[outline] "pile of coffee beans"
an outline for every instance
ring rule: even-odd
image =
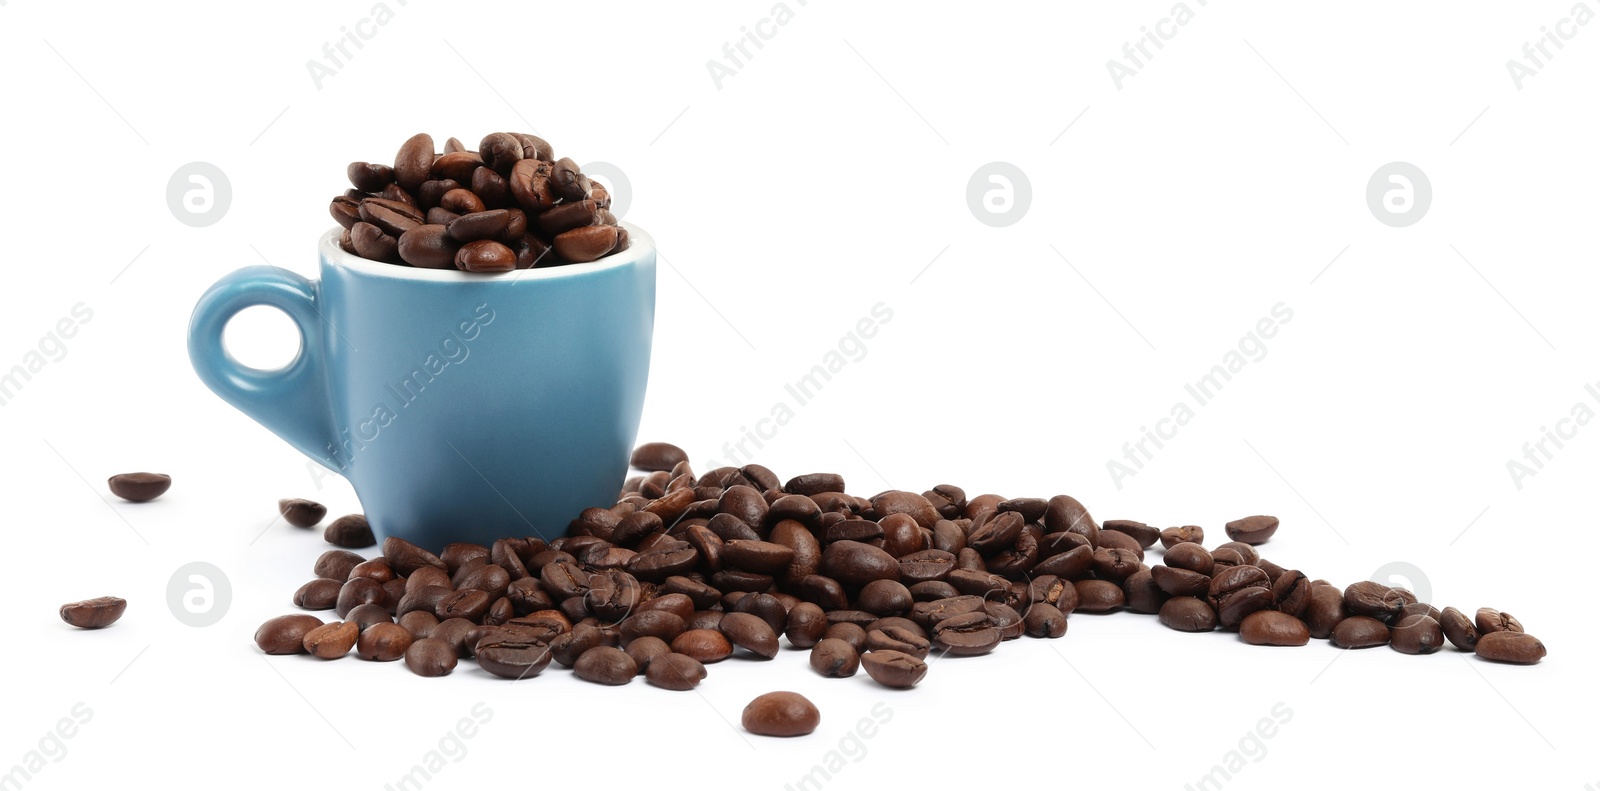
[[[590,181],[571,158],[555,159],[550,144],[531,134],[498,132],[485,136],[474,151],[451,137],[439,153],[428,133],[414,135],[401,146],[392,165],[353,161],[346,170],[353,188],[334,198],[329,211],[344,229],[339,245],[346,251],[371,260],[415,267],[490,273],[590,262],[629,247],[628,233],[610,212],[611,197],[604,186]]]
[[[697,476],[677,447],[655,443],[638,448],[631,463],[650,474],[628,479],[617,504],[583,510],[558,539],[506,537],[490,546],[454,542],[434,552],[391,536],[376,558],[336,548],[321,556],[293,602],[306,610],[334,610],[336,622],[298,613],[269,620],[255,636],[263,651],[335,658],[351,651],[370,661],[400,661],[420,675],[444,675],[468,657],[489,673],[514,679],[537,675],[553,661],[595,684],[624,685],[637,675],[664,689],[693,689],[706,675],[705,666],[737,654],[768,660],[780,653],[780,639],[810,653],[810,667],[826,678],[866,675],[885,687],[910,688],[926,677],[930,655],[979,656],[1016,637],[1057,638],[1067,633],[1069,613],[1132,610],[1181,632],[1234,631],[1250,645],[1297,646],[1322,638],[1343,649],[1387,645],[1405,654],[1427,654],[1450,644],[1489,660],[1528,665],[1545,656],[1544,646],[1510,615],[1484,607],[1471,619],[1453,608],[1436,609],[1405,589],[1364,581],[1341,588],[1263,559],[1256,548],[1279,528],[1275,516],[1250,516],[1224,525],[1232,540],[1206,550],[1203,528],[1194,525],[1161,529],[1133,520],[1098,521],[1072,496],[1008,498],[941,485],[921,493],[888,490],[868,498],[849,495],[839,474],[811,473],[784,480],[760,464],[719,468]],[[753,705],[745,714],[773,732],[814,727],[798,703],[780,698]],[[1161,543],[1160,563],[1146,555]]]

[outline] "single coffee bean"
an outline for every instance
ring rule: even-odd
[[[353,609],[361,605],[370,604],[386,607],[388,595],[382,584],[366,577],[354,577],[344,583],[335,604],[335,612],[342,618],[346,618]]]
[[[1254,545],[1258,545],[1264,543],[1274,535],[1279,526],[1279,520],[1276,516],[1256,515],[1228,522],[1225,526],[1226,532],[1230,539]]]
[[[731,568],[758,573],[773,574],[781,572],[788,567],[794,556],[794,550],[781,544],[757,540],[735,540],[726,542],[719,550],[722,562]]]
[[[432,553],[406,540],[391,536],[384,541],[382,549],[383,556],[394,570],[401,575],[408,575],[425,566],[429,566],[442,570],[447,570],[446,564]]]
[[[379,198],[367,198],[362,201],[359,208],[361,220],[375,227],[388,237],[396,238],[406,231],[423,223],[425,219],[425,212],[404,202]],[[361,250],[361,239],[358,231],[359,223],[351,228],[358,250]]]
[[[373,625],[360,633],[356,646],[357,655],[364,660],[388,662],[401,659],[414,641],[413,636],[406,628],[398,624],[386,624],[381,623]]]
[[[1492,608],[1484,607],[1477,611],[1474,621],[1477,630],[1480,636],[1500,631],[1523,632],[1523,627],[1516,618],[1507,613],[1503,613]]]
[[[303,585],[294,593],[293,601],[296,606],[310,610],[325,610],[335,608],[343,583],[334,579],[318,578]]]
[[[306,634],[324,623],[319,618],[305,614],[295,614],[275,617],[263,623],[254,636],[257,646],[267,654],[297,654],[305,651],[303,643]]]
[[[822,607],[810,602],[801,602],[789,610],[786,621],[785,635],[793,646],[799,648],[811,648],[824,637],[829,625]]]
[[[537,224],[541,232],[547,237],[554,237],[566,231],[587,226],[602,224],[600,214],[603,210],[592,200],[583,200],[557,205],[539,215],[537,219]]]
[[[733,644],[718,630],[703,628],[686,630],[671,642],[672,650],[676,653],[688,655],[705,664],[714,663],[725,659],[733,653]]]
[[[473,648],[473,653],[479,664],[486,671],[504,678],[519,679],[538,675],[551,662],[552,654],[548,644],[531,638],[526,631],[503,627],[488,627],[493,630],[476,641]]]
[[[614,686],[627,684],[639,673],[636,661],[621,649],[602,645],[590,649],[581,655],[573,667],[575,674],[579,678],[595,683]]]
[[[590,649],[604,644],[605,640],[601,629],[591,624],[580,623],[573,626],[572,630],[558,635],[549,644],[554,660],[564,667],[572,668],[581,656]]]
[[[1246,617],[1255,612],[1271,608],[1274,601],[1270,588],[1259,586],[1251,586],[1223,594],[1215,599],[1219,623],[1224,628],[1233,628],[1239,626]]]
[[[1111,612],[1122,607],[1126,601],[1126,595],[1121,586],[1108,580],[1091,579],[1075,581],[1074,585],[1076,589],[1078,601],[1076,611],[1095,613]]]
[[[511,220],[510,211],[503,209],[491,209],[462,215],[451,221],[445,229],[451,238],[458,242],[465,243],[483,240],[495,240],[504,234]]]
[[[551,175],[551,181],[557,195],[565,201],[581,201],[588,198],[591,190],[590,181],[580,172],[576,163],[570,158],[562,158],[554,163]]]
[[[825,638],[815,644],[810,653],[809,661],[812,668],[819,674],[828,678],[843,678],[855,675],[859,667],[859,655],[857,647],[840,638]]]
[[[1209,632],[1214,630],[1219,622],[1215,609],[1205,599],[1193,596],[1175,596],[1163,604],[1157,618],[1161,624],[1177,631],[1190,632]]]
[[[1161,530],[1141,522],[1130,520],[1108,520],[1101,525],[1103,529],[1124,534],[1132,538],[1137,542],[1140,549],[1147,549],[1155,544],[1161,537]]]
[[[1212,580],[1210,575],[1187,569],[1168,566],[1155,566],[1150,569],[1153,581],[1163,591],[1174,596],[1204,596],[1208,594]]]
[[[1345,605],[1343,592],[1338,588],[1328,583],[1312,583],[1309,601],[1300,616],[1306,621],[1311,636],[1318,639],[1327,639],[1340,621],[1347,617],[1348,613]]]
[[[1373,581],[1361,581],[1348,586],[1345,591],[1345,605],[1349,612],[1356,615],[1373,617],[1387,624],[1408,602],[1393,588]]]
[[[345,229],[347,236],[349,230],[355,223],[360,221],[360,214],[359,210],[360,200],[342,195],[334,198],[330,204],[330,215]]]
[[[1192,526],[1171,527],[1161,530],[1160,539],[1164,549],[1171,549],[1180,544],[1186,543],[1203,544],[1204,540],[1204,532],[1202,527]]]
[[[464,619],[454,618],[443,621],[434,627],[428,639],[440,640],[448,644],[458,657],[465,657],[470,656],[471,645],[467,643],[469,638],[480,627]]]
[[[1300,646],[1308,643],[1310,635],[1306,624],[1297,617],[1275,610],[1258,610],[1244,617],[1239,626],[1239,633],[1244,642],[1254,645],[1285,646]]]
[[[412,610],[399,617],[396,622],[410,633],[415,641],[431,636],[433,631],[440,622],[439,618],[431,612],[424,610]]]
[[[413,642],[404,653],[404,661],[408,669],[418,676],[435,677],[447,675],[455,669],[458,659],[458,654],[455,647],[443,640],[429,637]]]
[[[553,237],[553,247],[556,253],[566,260],[575,263],[585,263],[599,259],[618,247],[621,231],[617,226],[592,225],[566,231]]]
[[[324,660],[336,659],[347,655],[356,643],[361,630],[357,623],[347,621],[322,624],[306,632],[302,641],[302,647],[305,652]]]
[[[482,590],[466,588],[449,592],[440,598],[434,606],[433,612],[440,620],[459,617],[471,621],[479,621],[486,613],[493,600],[488,592]]]
[[[394,172],[392,168],[386,165],[363,162],[351,162],[347,168],[347,175],[354,188],[362,192],[373,193],[381,191],[386,185],[394,181]]]
[[[852,645],[858,652],[864,650],[867,637],[865,627],[860,624],[841,621],[831,623],[824,635],[824,639],[840,639]],[[836,611],[830,614],[831,617],[845,611]]]
[[[1127,605],[1131,611],[1147,614],[1157,614],[1165,601],[1170,595],[1155,583],[1152,568],[1142,568],[1122,581]]]
[[[515,269],[517,255],[511,248],[492,240],[480,240],[467,243],[460,248],[455,257],[455,264],[458,269],[470,272],[503,272]]]
[[[1331,634],[1331,642],[1337,647],[1350,649],[1371,647],[1386,644],[1390,639],[1389,629],[1383,621],[1366,615],[1353,615],[1340,621]]]
[[[781,691],[766,693],[757,697],[746,706],[742,714],[741,723],[746,730],[757,735],[785,737],[805,735],[813,732],[820,723],[820,714],[816,706],[803,696],[794,692]]]
[[[170,475],[144,472],[116,474],[108,479],[108,485],[111,492],[118,497],[131,502],[145,502],[155,499],[167,491],[171,485]]]
[[[484,165],[504,174],[509,172],[516,162],[524,158],[524,147],[522,141],[508,133],[491,133],[481,140],[478,151],[483,160]]]
[[[926,675],[928,666],[924,660],[902,652],[891,650],[875,650],[861,657],[861,666],[873,680],[887,687],[898,689],[909,689],[921,681]]]
[[[446,225],[432,224],[431,217],[429,223],[416,226],[404,232],[398,239],[397,251],[402,260],[415,267],[439,269],[454,268],[456,255],[461,245],[450,236]]]
[[[935,625],[932,631],[933,643],[948,654],[959,656],[981,655],[992,651],[1003,639],[1002,633],[994,624],[988,613],[980,610],[948,618]]]
[[[1025,633],[1033,637],[1044,638],[1058,638],[1064,636],[1068,627],[1068,620],[1061,610],[1052,604],[1044,602],[1035,602],[1030,605],[1024,617]]]
[[[395,237],[389,235],[377,226],[366,222],[358,222],[351,228],[351,236],[356,252],[361,257],[373,261],[393,263],[398,259],[398,249]]]
[[[676,653],[657,654],[645,668],[646,681],[652,685],[672,690],[689,690],[698,685],[706,676],[706,671],[702,663],[690,656]]]
[[[881,579],[872,581],[863,587],[858,597],[858,608],[879,616],[892,616],[909,612],[914,602],[912,595],[907,587],[897,580]]]
[[[1091,548],[1096,544],[1100,531],[1100,526],[1078,500],[1067,495],[1058,495],[1049,499],[1044,519],[1047,533],[1070,532],[1082,535],[1089,540]],[[969,502],[969,510],[973,504]]]
[[[1394,650],[1407,654],[1428,654],[1437,651],[1443,646],[1445,639],[1441,626],[1434,618],[1426,615],[1412,615],[1401,620],[1390,627],[1390,645]]]
[[[70,625],[85,629],[98,629],[113,625],[126,610],[126,600],[117,597],[105,596],[61,605],[58,612],[63,621]]]
[[[382,604],[374,603],[358,604],[349,609],[341,616],[348,622],[355,623],[362,632],[375,623],[394,623],[394,618],[388,610]]]
[[[846,585],[859,587],[878,579],[899,579],[899,563],[894,557],[885,551],[869,544],[848,540],[830,543],[823,552],[822,569],[823,574]]]
[[[1274,609],[1298,617],[1303,613],[1311,601],[1312,583],[1303,573],[1297,570],[1285,570],[1273,580],[1271,588],[1273,593]]]
[[[328,525],[324,532],[324,540],[333,545],[352,549],[368,547],[376,544],[376,540],[364,515],[352,514],[340,517]]]
[[[747,650],[765,659],[771,659],[777,655],[779,647],[777,635],[767,621],[755,615],[742,612],[726,612],[719,623],[719,630],[733,645]]]
[[[408,139],[398,151],[393,168],[393,174],[397,184],[408,191],[415,191],[421,183],[427,179],[434,161],[434,144],[431,136],[425,133],[420,133]]]
[[[1482,634],[1477,643],[1475,650],[1477,656],[1492,661],[1515,664],[1535,664],[1547,654],[1545,646],[1534,636],[1521,631],[1501,630]]]
[[[446,179],[453,180],[464,185],[470,183],[472,173],[485,164],[482,158],[477,152],[468,151],[442,155],[435,159],[430,168],[430,178],[435,179]]]
[[[525,159],[516,163],[507,179],[515,202],[531,217],[535,217],[556,205],[558,199],[549,175],[548,169],[537,160]]]
[[[922,630],[913,623],[907,622],[906,626],[885,626],[868,630],[864,648],[869,651],[890,650],[898,651],[924,660],[932,647],[931,642],[922,634]],[[1062,616],[1062,632],[1065,631],[1065,617]],[[1057,609],[1056,614],[1061,615]]]
[[[290,524],[296,527],[307,528],[313,527],[323,519],[327,511],[326,506],[307,499],[280,499],[278,504],[280,515]]]
[[[626,643],[624,649],[629,656],[633,658],[641,673],[647,673],[652,662],[656,659],[672,653],[667,642],[655,637],[646,636],[637,638]]]
[[[1454,607],[1447,607],[1441,612],[1440,623],[1444,635],[1458,650],[1471,652],[1475,650],[1480,637],[1473,621]]]
[[[458,188],[445,192],[440,198],[440,203],[437,208],[454,213],[456,215],[465,215],[483,211],[487,208],[479,197],[468,189]]]

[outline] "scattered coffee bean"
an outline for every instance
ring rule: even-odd
[[[485,670],[502,678],[519,679],[536,676],[546,668],[551,660],[552,654],[548,644],[535,639],[525,632],[504,627],[490,627],[490,632],[476,641],[472,650],[479,664]]]
[[[404,652],[404,663],[416,675],[427,677],[435,677],[447,675],[455,669],[458,661],[457,649],[445,640],[429,637],[414,641]]]
[[[825,638],[817,643],[811,650],[809,661],[812,668],[819,674],[828,678],[843,678],[855,675],[859,666],[859,656],[858,649],[847,641],[837,638]]]
[[[358,638],[356,648],[358,656],[364,660],[389,662],[401,659],[414,641],[412,634],[404,627],[398,624],[377,623],[362,631]]]
[[[323,625],[323,621],[317,617],[305,614],[294,614],[275,617],[268,620],[259,627],[254,637],[257,646],[267,654],[296,654],[304,652],[304,641],[306,634],[316,627]]]
[[[377,543],[369,524],[363,514],[352,514],[340,517],[328,525],[324,532],[324,540],[332,545],[353,549],[369,547]]]
[[[1244,642],[1255,645],[1286,646],[1300,646],[1308,643],[1310,636],[1309,631],[1305,623],[1292,615],[1274,610],[1259,610],[1244,617],[1239,627],[1240,635]]]
[[[647,682],[655,686],[678,691],[693,689],[706,677],[706,671],[702,663],[692,657],[677,653],[667,653],[652,660],[646,671]]]
[[[1477,630],[1480,636],[1500,631],[1523,632],[1524,630],[1520,622],[1508,613],[1503,613],[1492,608],[1484,607],[1477,611],[1474,621]]]
[[[155,499],[167,491],[171,485],[171,477],[164,474],[142,472],[117,474],[107,480],[111,493],[125,500],[132,502],[145,502]]]
[[[1279,519],[1274,516],[1258,515],[1243,518],[1226,523],[1225,530],[1230,539],[1253,545],[1258,545],[1267,542],[1275,533],[1279,526]]]
[[[59,615],[64,622],[75,627],[86,629],[99,629],[112,625],[122,616],[126,608],[126,600],[116,597],[105,596],[62,605],[59,609]]]
[[[1336,646],[1349,649],[1373,647],[1387,643],[1390,639],[1389,629],[1383,621],[1366,615],[1353,615],[1340,621],[1331,632],[1331,641]]]
[[[345,656],[355,646],[362,628],[356,623],[349,621],[322,624],[306,632],[302,642],[303,651],[321,659],[330,660]]]
[[[763,694],[751,701],[744,709],[741,720],[743,727],[752,734],[784,737],[805,735],[814,731],[820,723],[820,713],[814,704],[798,693],[784,691]]]
[[[290,524],[296,527],[305,528],[312,528],[323,519],[327,511],[326,506],[307,499],[280,499],[278,503],[280,515]]]
[[[1477,656],[1493,661],[1514,664],[1535,664],[1546,655],[1546,648],[1535,636],[1519,631],[1503,630],[1481,634],[1475,649]]]
[[[1179,544],[1186,543],[1202,544],[1204,540],[1204,529],[1198,526],[1183,526],[1163,529],[1160,533],[1160,540],[1164,549],[1171,549]]]
[[[1390,628],[1390,645],[1394,650],[1407,654],[1428,654],[1439,650],[1443,646],[1445,639],[1442,629],[1438,621],[1427,615],[1412,615],[1401,620]]]
[[[885,686],[897,689],[907,689],[913,687],[925,677],[928,667],[924,660],[902,652],[891,650],[877,650],[869,653],[861,658],[861,666],[873,680]]]
[[[293,597],[293,602],[296,606],[310,610],[327,610],[335,607],[343,583],[334,579],[318,578],[303,585],[296,591]]]
[[[589,649],[580,656],[573,667],[575,674],[580,678],[595,683],[614,686],[627,684],[638,672],[637,662],[620,648],[602,645]]]
[[[1443,633],[1453,646],[1462,651],[1474,652],[1480,636],[1472,620],[1468,618],[1460,611],[1453,607],[1447,607],[1441,612],[1440,623]]]
[[[1214,630],[1218,623],[1216,611],[1205,599],[1192,596],[1175,596],[1164,603],[1158,615],[1158,619],[1161,624],[1175,630],[1187,632],[1209,632]]]

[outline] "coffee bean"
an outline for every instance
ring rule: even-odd
[[[646,668],[646,679],[648,683],[666,689],[679,691],[693,689],[706,677],[706,671],[702,663],[692,657],[676,652],[655,657]]]
[[[1121,608],[1126,602],[1125,593],[1119,584],[1105,580],[1091,579],[1074,582],[1078,598],[1077,611],[1096,613],[1108,612]]]
[[[402,260],[415,267],[439,269],[454,268],[456,255],[460,248],[460,244],[450,236],[446,225],[432,224],[417,225],[404,233],[398,238],[397,251]]]
[[[437,180],[449,179],[462,184],[469,184],[473,172],[485,164],[478,152],[465,151],[441,155],[433,161],[430,170],[430,178]]]
[[[415,640],[409,631],[399,624],[387,624],[379,623],[371,626],[360,633],[356,645],[357,655],[364,660],[388,662],[401,659]]]
[[[614,686],[627,684],[639,673],[636,661],[621,649],[608,646],[597,646],[583,653],[573,667],[575,673],[579,678],[595,683]]]
[[[167,491],[171,485],[170,475],[145,472],[135,472],[115,475],[108,479],[108,485],[111,492],[118,497],[131,502],[145,502],[155,499]]]
[[[647,673],[650,665],[656,658],[671,654],[671,649],[667,642],[655,637],[646,636],[634,639],[625,643],[624,649],[627,654],[634,659],[641,673]]]
[[[1097,549],[1119,549],[1129,553],[1142,561],[1144,557],[1144,552],[1137,539],[1123,532],[1103,528],[1098,539]]]
[[[275,617],[263,623],[254,635],[254,639],[258,647],[267,654],[298,654],[305,650],[303,644],[306,634],[324,623],[319,618],[305,614],[295,614]]]
[[[391,536],[384,541],[382,549],[383,557],[398,574],[408,575],[420,568],[430,566],[444,571],[448,567],[434,554],[406,540]]]
[[[503,174],[509,172],[516,162],[524,157],[524,146],[521,140],[508,133],[491,133],[481,140],[478,151],[485,165]]]
[[[415,641],[431,636],[433,631],[441,621],[434,613],[424,610],[411,610],[397,619],[396,623],[407,630],[412,636]]]
[[[981,655],[991,651],[1003,640],[1003,635],[986,612],[978,611],[948,618],[935,625],[932,631],[933,643],[949,654],[957,656]]]
[[[368,547],[376,544],[376,539],[364,515],[352,514],[340,517],[328,525],[324,532],[324,540],[333,545],[352,549]]]
[[[932,644],[915,624],[909,623],[905,626],[888,625],[868,630],[864,648],[869,651],[895,650],[924,660],[931,649]],[[1063,615],[1061,631],[1065,631],[1065,618]],[[1041,605],[1054,610],[1049,605]],[[1057,609],[1056,615],[1061,615]]]
[[[1212,580],[1209,575],[1188,569],[1168,566],[1155,566],[1150,569],[1154,583],[1167,593],[1174,596],[1205,596],[1209,591]]]
[[[1101,529],[1084,506],[1077,500],[1067,495],[1057,495],[1048,501],[1044,521],[1047,533],[1069,532],[1081,535],[1088,539],[1092,548],[1098,538]]]
[[[1204,530],[1200,526],[1190,526],[1172,527],[1164,529],[1160,532],[1160,540],[1164,548],[1169,550],[1183,543],[1204,544]]]
[[[418,676],[435,677],[447,675],[455,669],[458,659],[457,649],[443,640],[429,637],[413,642],[404,653],[404,661],[408,669]]]
[[[686,631],[670,642],[673,652],[690,656],[704,664],[714,663],[725,659],[733,653],[733,644],[719,631],[706,628],[698,628]]]
[[[1142,565],[1138,557],[1127,549],[1099,547],[1094,551],[1092,568],[1100,579],[1119,583],[1138,571]]]
[[[126,600],[117,597],[105,596],[61,605],[58,612],[62,620],[70,625],[85,629],[100,629],[111,625],[120,619],[126,608]]]
[[[742,714],[741,723],[747,731],[759,735],[784,737],[805,735],[814,731],[820,722],[820,714],[815,705],[798,693],[785,691],[767,693],[757,697],[746,706]]]
[[[1141,549],[1147,549],[1161,539],[1162,530],[1141,522],[1130,520],[1108,520],[1101,525],[1104,530],[1118,532],[1133,538]]]
[[[575,263],[585,263],[594,261],[606,255],[619,246],[621,231],[617,226],[593,225],[566,231],[553,237],[552,245],[556,253],[566,260]]]
[[[1155,583],[1152,568],[1142,568],[1123,580],[1123,588],[1128,608],[1135,612],[1147,614],[1157,614],[1165,601],[1170,595]]]
[[[1442,612],[1439,620],[1443,634],[1456,648],[1462,651],[1475,651],[1480,636],[1472,620],[1467,618],[1463,613],[1453,607],[1446,607]]]
[[[562,158],[554,163],[551,175],[551,182],[557,195],[565,201],[582,201],[589,197],[591,186],[589,180],[582,175],[576,163],[570,158]]]
[[[361,162],[352,162],[347,168],[347,175],[354,188],[362,192],[373,193],[380,191],[388,184],[394,182],[394,172],[392,168],[386,165]]]
[[[776,656],[779,648],[777,635],[767,621],[752,614],[741,612],[725,613],[719,624],[719,630],[733,645],[747,650],[765,659],[770,659]]]
[[[362,201],[359,208],[360,216],[362,221],[375,227],[388,237],[396,238],[408,230],[422,224],[425,219],[425,212],[403,202],[379,198],[367,198]],[[357,229],[359,223],[351,227],[358,250],[361,250],[361,238]],[[375,257],[362,254],[366,257],[382,260]]]
[[[488,592],[471,588],[452,591],[441,597],[435,605],[433,611],[438,618],[444,619],[460,617],[470,621],[480,621],[493,601]]]
[[[722,561],[730,567],[747,571],[771,574],[780,572],[787,568],[794,557],[794,550],[780,544],[757,540],[733,540],[725,543],[720,549]]]
[[[1177,631],[1192,632],[1209,632],[1214,630],[1218,623],[1216,611],[1205,599],[1193,596],[1175,596],[1163,604],[1157,618],[1161,624]]]
[[[899,563],[893,556],[883,550],[869,544],[853,541],[837,541],[830,544],[824,549],[821,566],[823,574],[844,584],[859,587],[878,579],[896,580],[899,576]]]
[[[1307,644],[1310,638],[1309,630],[1304,622],[1294,616],[1274,610],[1258,610],[1244,617],[1239,625],[1239,633],[1244,642],[1254,645],[1285,646],[1298,646]]]
[[[398,151],[393,168],[393,174],[397,184],[408,191],[415,191],[420,184],[427,179],[434,160],[434,144],[431,136],[425,133],[420,133],[408,139]]]
[[[1332,629],[1331,640],[1336,647],[1351,649],[1371,647],[1386,644],[1390,639],[1389,629],[1383,621],[1366,615],[1353,615],[1342,620]]]
[[[908,654],[892,650],[875,650],[861,657],[861,666],[873,680],[887,687],[898,689],[909,689],[921,681],[926,675],[928,666],[924,660]]]
[[[310,610],[325,610],[334,608],[341,590],[343,583],[334,579],[318,578],[303,585],[294,593],[293,601],[296,606]]]
[[[305,528],[313,527],[323,519],[327,511],[325,506],[310,500],[302,499],[280,499],[278,504],[280,515],[290,524],[296,527]]]
[[[1515,664],[1535,664],[1547,654],[1545,646],[1535,636],[1519,631],[1501,630],[1482,634],[1477,643],[1475,649],[1477,656],[1492,661]]]
[[[355,623],[362,632],[376,623],[393,623],[394,619],[389,610],[379,603],[364,603],[350,608],[341,616],[348,622]]]
[[[553,237],[570,230],[587,226],[602,224],[600,214],[602,210],[593,200],[583,200],[557,205],[539,215],[536,223],[544,236]]]
[[[490,209],[462,215],[451,221],[446,227],[447,232],[452,239],[458,242],[465,243],[483,240],[495,240],[505,233],[511,221],[512,214],[506,209]]]
[[[455,264],[458,269],[470,272],[501,272],[510,271],[516,268],[517,253],[502,243],[491,240],[480,240],[466,243],[456,253]]]
[[[785,635],[796,648],[811,648],[822,638],[828,627],[828,623],[822,607],[810,602],[800,602],[789,610],[786,622]]]
[[[1507,613],[1503,613],[1492,608],[1485,607],[1478,610],[1474,619],[1474,623],[1480,636],[1500,631],[1523,632],[1523,627],[1516,618]]]
[[[1225,526],[1226,532],[1230,539],[1254,545],[1265,543],[1274,535],[1279,526],[1279,520],[1276,516],[1256,515],[1228,522]]]
[[[331,201],[329,209],[331,216],[345,229],[347,237],[349,229],[356,223],[360,221],[360,200],[342,195],[336,197]]]
[[[907,587],[897,580],[887,579],[878,579],[865,585],[858,596],[858,608],[879,616],[889,616],[898,615],[908,612],[914,603],[913,598]]]
[[[842,639],[836,638],[826,638],[816,643],[811,650],[809,661],[811,667],[819,674],[828,678],[843,678],[855,675],[859,667],[859,655],[857,647]]]
[[[396,239],[375,225],[365,222],[357,222],[351,229],[351,238],[356,252],[360,257],[374,261],[392,263],[398,259],[398,249]]]
[[[473,653],[479,664],[486,671],[503,678],[518,679],[536,676],[550,663],[552,655],[548,644],[531,638],[526,632],[505,627],[490,627],[492,631],[482,637],[474,644]]]
[[[1373,617],[1387,624],[1406,605],[1406,601],[1395,589],[1377,582],[1363,581],[1348,586],[1345,591],[1345,605],[1349,612],[1355,615]]]
[[[1401,620],[1390,627],[1390,646],[1397,651],[1407,654],[1428,654],[1437,651],[1443,646],[1445,639],[1442,629],[1438,621],[1428,615],[1412,615]]]
[[[302,650],[320,659],[329,660],[346,656],[357,642],[361,630],[358,624],[349,621],[322,624],[307,631],[302,640]]]

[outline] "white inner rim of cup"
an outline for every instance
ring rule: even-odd
[[[473,273],[452,269],[438,269],[418,268],[368,260],[344,251],[338,244],[344,229],[336,227],[325,234],[319,245],[319,252],[322,259],[343,268],[366,275],[440,282],[464,282],[483,283],[502,279],[507,280],[545,279],[578,276],[588,273],[635,264],[654,251],[653,239],[648,234],[631,223],[619,222],[618,225],[629,231],[630,247],[623,252],[606,256],[593,262],[568,264],[555,267],[525,269],[499,273]]]

